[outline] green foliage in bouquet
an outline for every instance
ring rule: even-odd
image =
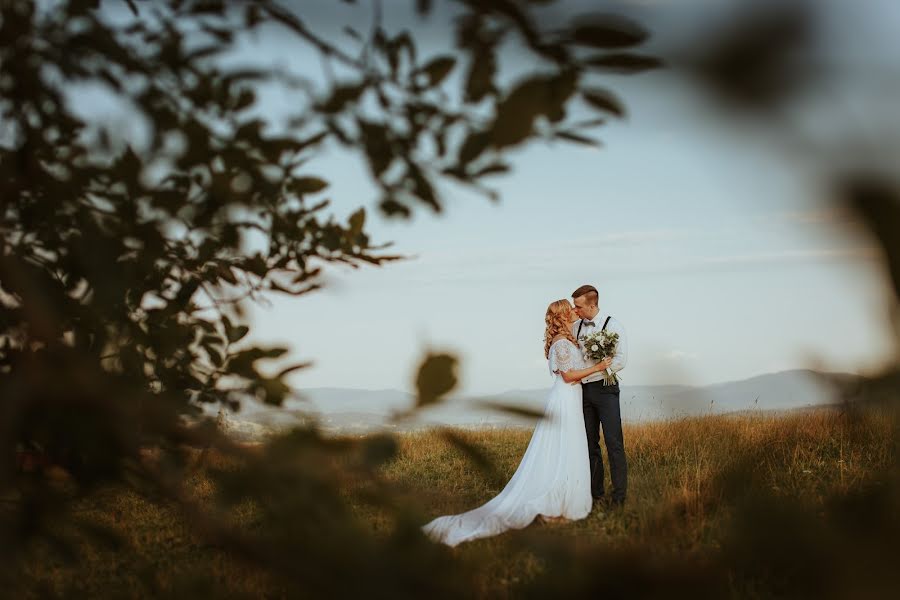
[[[584,356],[585,360],[601,361],[615,356],[619,340],[619,333],[602,330],[581,337],[585,347]],[[617,373],[612,373],[607,368],[604,372],[604,379],[608,384],[619,383],[619,377]]]

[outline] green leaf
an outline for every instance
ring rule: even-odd
[[[402,31],[388,44],[388,55],[392,70],[392,74],[396,74],[400,61],[400,54],[401,50],[406,50],[408,57],[409,63],[414,65],[416,58],[416,49],[412,38],[408,31]]]
[[[222,264],[217,267],[216,272],[221,279],[232,285],[237,285],[238,281],[235,276],[231,268],[231,266]]]
[[[317,177],[307,176],[294,179],[290,185],[291,191],[298,194],[315,193],[323,190],[328,187],[329,183],[327,181]]]
[[[368,162],[374,178],[380,177],[385,170],[389,167],[394,158],[393,150],[391,146],[388,128],[382,124],[359,119],[357,123],[363,135],[363,141]]]
[[[353,84],[336,87],[328,99],[321,103],[320,108],[323,112],[330,113],[336,113],[342,110],[349,102],[356,101],[361,95],[366,88],[366,84]]]
[[[421,16],[427,16],[431,12],[433,5],[433,0],[416,0],[416,9],[417,13]]]
[[[264,120],[258,119],[253,119],[248,122],[241,125],[235,132],[235,139],[251,141],[255,143],[261,140],[261,131],[265,124]]]
[[[313,364],[309,362],[302,363],[298,363],[284,368],[277,373],[276,378],[281,378],[293,372],[310,367]]]
[[[511,168],[509,164],[500,162],[495,162],[484,167],[475,172],[474,176],[477,177],[494,174],[501,174],[509,172]]]
[[[555,77],[548,78],[546,86],[546,96],[544,100],[543,114],[553,123],[561,121],[565,118],[565,107],[566,103],[575,91],[578,83],[578,74],[573,70],[568,70]]]
[[[572,37],[575,42],[584,45],[600,48],[616,48],[632,46],[642,43],[647,37],[646,31],[635,22],[629,19],[616,15],[599,15],[589,19],[589,22],[577,23],[572,30]]]
[[[572,126],[580,129],[596,127],[604,124],[608,121],[604,118],[595,118],[572,123]]]
[[[458,361],[454,356],[447,354],[437,354],[429,353],[419,368],[416,380],[417,399],[416,404],[417,408],[437,403],[448,393],[454,389],[458,382],[456,372]]]
[[[210,335],[208,334],[203,336],[200,340],[200,344],[204,346],[214,345],[218,345],[220,346],[224,345],[223,340],[219,337],[215,335]]]
[[[495,91],[493,80],[496,74],[496,58],[493,48],[489,48],[484,50],[472,59],[465,87],[465,99],[470,102],[479,102],[488,94]]]
[[[526,79],[514,87],[503,101],[498,104],[496,116],[491,128],[492,144],[498,148],[516,145],[531,137],[534,120],[539,115],[544,115],[552,122],[557,122],[563,119],[565,115],[564,105],[574,92],[578,81],[578,73],[572,69],[553,76],[537,76]]]
[[[272,359],[279,358],[284,355],[288,352],[288,348],[278,347],[272,347],[274,348],[260,349],[260,357]]]
[[[256,98],[255,93],[251,90],[245,89],[240,91],[234,102],[234,110],[239,111],[247,108],[252,105]]]
[[[545,106],[542,100],[546,95],[546,79],[541,77],[535,77],[520,83],[498,104],[495,118],[491,128],[491,142],[497,149],[518,144],[530,136],[534,120],[543,110]]]
[[[605,90],[599,89],[592,89],[594,90],[582,91],[582,98],[591,105],[596,108],[615,115],[621,117],[625,116],[625,110],[623,104],[611,93]]]
[[[369,436],[363,441],[363,460],[369,468],[375,468],[381,466],[395,458],[399,450],[399,445],[396,439],[393,435],[386,433],[382,433]]]
[[[469,134],[461,146],[459,154],[459,163],[464,166],[476,159],[488,146],[491,140],[491,136],[484,132],[476,131]]]
[[[261,254],[257,253],[252,256],[243,260],[242,267],[247,271],[263,278],[268,272],[269,268],[266,259]]]
[[[266,404],[280,406],[283,402],[284,398],[291,392],[291,388],[285,383],[279,379],[269,378],[261,380],[260,385],[265,393],[264,401]]]
[[[441,56],[430,61],[420,69],[420,72],[426,74],[429,80],[429,86],[435,86],[441,83],[447,77],[454,67],[456,63],[456,59],[449,56]]]
[[[639,73],[645,71],[661,68],[664,64],[662,60],[652,56],[633,54],[612,54],[593,57],[589,59],[584,63],[598,70],[627,74]]]
[[[411,210],[406,205],[391,197],[380,200],[379,207],[386,216],[391,217],[398,217],[407,218],[411,216]]]
[[[350,234],[354,237],[359,236],[362,232],[365,222],[366,215],[365,208],[360,208],[349,217],[349,228]]]
[[[564,131],[555,132],[554,137],[579,144],[595,147],[599,147],[602,145],[598,140],[572,132]]]
[[[436,211],[439,212],[441,208],[432,183],[428,178],[415,163],[408,163],[406,176],[412,184],[412,190],[416,197]]]
[[[205,346],[204,350],[205,349],[208,354],[213,365],[218,368],[224,364],[224,358],[222,353],[217,349],[210,346]]]
[[[227,333],[227,336],[229,343],[234,343],[246,336],[249,331],[249,327],[243,325],[231,328]]]

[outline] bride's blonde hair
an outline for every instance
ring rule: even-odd
[[[546,358],[549,358],[549,350],[554,340],[557,336],[562,335],[573,343],[577,345],[575,338],[571,331],[570,316],[573,309],[569,301],[565,299],[561,299],[553,302],[548,307],[545,316],[545,337],[544,335],[545,346],[544,350]]]

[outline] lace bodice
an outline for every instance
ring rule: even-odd
[[[552,376],[561,371],[566,371],[574,369],[582,369],[587,367],[582,355],[580,348],[567,339],[563,338],[554,342],[549,349],[548,365]]]

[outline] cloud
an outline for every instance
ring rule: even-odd
[[[775,264],[796,263],[819,263],[840,262],[850,260],[874,261],[879,258],[878,250],[873,247],[851,247],[849,248],[826,248],[803,250],[793,250],[777,252],[748,254],[706,258],[697,262],[696,266],[743,265]]]
[[[840,207],[830,206],[806,210],[778,212],[766,215],[760,220],[767,223],[780,223],[798,225],[846,225],[858,223],[858,219],[849,211]]]
[[[757,268],[781,269],[807,265],[849,262],[875,262],[881,257],[875,247],[861,245],[837,247],[833,244],[809,247],[726,254],[717,251],[719,237],[726,239],[735,237],[727,228],[696,228],[690,227],[624,231],[579,238],[542,240],[525,243],[472,246],[448,250],[430,250],[410,259],[387,265],[381,269],[356,271],[347,281],[347,285],[384,288],[411,285],[504,285],[510,283],[564,281],[586,277],[602,281],[643,279],[669,275],[732,272]],[[820,223],[839,218],[840,211],[813,211],[806,213],[774,213],[768,216],[785,222],[792,219]],[[330,268],[325,270],[341,279],[349,270]],[[761,245],[762,241],[747,240],[747,244]]]
[[[671,350],[661,355],[664,360],[676,362],[696,360],[699,354],[680,350]]]
[[[616,232],[564,241],[555,246],[567,249],[596,249],[606,246],[637,246],[655,244],[660,242],[684,239],[695,239],[698,234],[707,231],[690,228],[663,228],[656,229]]]

